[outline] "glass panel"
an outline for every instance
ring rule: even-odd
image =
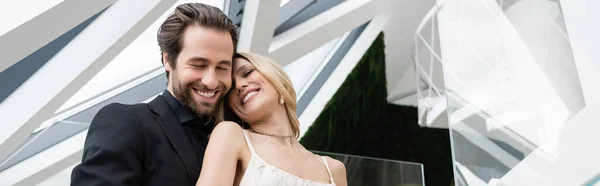
[[[441,110],[445,111],[451,135],[456,185],[486,185],[490,183],[509,183],[519,185],[532,185],[529,183],[541,183],[542,179],[548,183],[556,180],[545,171],[546,167],[552,167],[558,158],[566,152],[560,143],[563,139],[560,135],[571,118],[586,106],[569,39],[566,29],[560,3],[553,0],[484,0],[480,1],[446,1],[433,9],[431,16],[425,18],[424,22],[432,21],[432,27],[440,33],[433,33],[433,40],[424,38],[431,29],[423,27],[417,31],[415,56],[422,69],[417,71],[421,77],[430,77],[441,76],[443,81],[432,81],[435,86],[444,88],[430,95],[426,92],[421,92],[422,96],[419,101],[419,115],[428,122],[432,113],[437,113]],[[447,104],[436,111],[435,95]],[[441,51],[433,47],[438,36]],[[429,59],[419,53],[424,51],[429,54]],[[433,55],[435,63],[423,63],[431,61]]]
[[[399,161],[358,156],[324,152],[314,151],[314,153],[336,159],[345,164],[347,180],[349,186],[378,185],[416,186],[421,186],[425,185],[423,171],[423,165],[418,163],[406,162]]]

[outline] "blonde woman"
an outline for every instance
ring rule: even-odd
[[[235,185],[254,186],[284,185],[289,186],[322,186],[329,185],[346,186],[346,171],[344,166],[341,162],[331,158],[315,155],[303,147],[297,140],[299,133],[299,123],[296,113],[296,95],[291,82],[284,70],[276,63],[265,57],[249,53],[239,53],[233,59],[233,76],[234,84],[226,99],[226,103],[241,120],[247,125],[249,129],[243,129],[236,123],[228,121],[219,123],[212,132],[203,162],[201,174],[196,185],[205,186]]]

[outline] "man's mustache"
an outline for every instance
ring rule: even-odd
[[[202,84],[198,84],[196,85],[192,85],[193,88],[199,91],[225,91],[226,89],[225,85],[224,84],[220,84],[214,89],[210,89],[206,86]]]

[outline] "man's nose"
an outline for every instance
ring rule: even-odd
[[[205,71],[202,78],[201,83],[208,88],[208,89],[213,90],[217,88],[219,83],[214,70],[210,69],[209,69]]]

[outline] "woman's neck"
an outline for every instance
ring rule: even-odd
[[[274,109],[273,113],[268,117],[264,120],[255,122],[251,124],[251,128],[256,131],[259,132],[277,135],[284,136],[292,136],[293,134],[290,123],[289,119],[285,110],[286,109],[282,107],[281,109]]]

